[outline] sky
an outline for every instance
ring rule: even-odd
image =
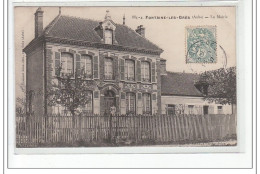
[[[71,16],[96,20],[103,21],[106,14],[106,10],[109,10],[111,15],[112,20],[116,23],[122,24],[124,14],[126,19],[126,25],[135,30],[139,24],[145,26],[145,37],[165,51],[161,55],[161,57],[167,60],[167,71],[179,72],[200,73],[209,70],[225,67],[236,66],[236,11],[235,7],[61,7],[61,14]],[[200,26],[206,27],[209,26],[216,26],[217,30],[217,34],[216,38],[217,42],[217,63],[209,64],[201,64],[196,63],[188,64],[186,62],[186,27],[193,27]],[[16,84],[20,84],[22,81],[22,47],[27,45],[34,37],[34,13],[38,7],[14,7],[14,25],[15,47],[15,64]],[[48,25],[59,13],[59,7],[42,7],[44,27]],[[166,19],[154,19],[155,16],[162,17],[169,17]],[[173,19],[173,17],[178,17],[178,19]]]

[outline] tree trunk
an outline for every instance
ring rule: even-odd
[[[232,116],[234,113],[233,108],[234,110],[233,105],[233,103],[231,103],[232,109]]]

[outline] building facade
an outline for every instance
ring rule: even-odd
[[[112,20],[108,10],[103,22],[66,16],[59,14],[48,26],[43,29],[43,11],[39,7],[35,14],[35,38],[25,47],[24,51],[27,57],[27,63],[26,84],[27,90],[32,92],[41,91],[43,95],[37,95],[33,96],[29,94],[29,111],[33,111],[36,115],[44,113],[63,113],[67,111],[63,106],[49,106],[46,97],[47,90],[52,87],[52,83],[57,83],[57,76],[65,76],[69,74],[74,75],[79,72],[85,80],[90,82],[88,89],[91,100],[83,110],[93,114],[101,114],[108,113],[112,106],[116,107],[116,113],[121,114],[155,114],[161,112],[161,86],[160,63],[160,54],[164,51],[145,38],[145,28],[140,26],[134,31],[125,25],[115,24]]]

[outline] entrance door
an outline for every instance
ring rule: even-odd
[[[209,106],[203,106],[203,113],[204,115],[208,115],[208,112]]]
[[[105,107],[104,105],[105,109],[105,115],[110,114],[110,110],[112,106],[116,107],[116,103],[115,94],[113,91],[108,90],[105,94],[104,97],[105,103]]]

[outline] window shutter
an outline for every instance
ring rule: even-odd
[[[155,70],[155,62],[152,62],[151,74],[152,82],[155,82],[155,73],[156,75]]]
[[[124,71],[125,67],[124,68],[125,64],[125,60],[124,59],[120,59],[120,78],[121,80],[125,80],[125,75],[124,73],[125,69]]]
[[[141,61],[137,60],[136,68],[137,80],[139,82],[141,82]]]
[[[126,97],[126,93],[125,92],[121,92],[121,99],[125,99]]]
[[[76,76],[79,76],[80,74],[80,64],[81,58],[79,54],[76,54]]]
[[[60,75],[61,67],[61,65],[60,60],[61,62],[60,57],[60,52],[55,52],[55,75],[58,76]]]
[[[138,93],[138,100],[142,100],[142,93]]]
[[[156,100],[156,94],[153,94],[152,96],[152,100]]]
[[[137,95],[137,114],[142,114],[143,112],[143,104],[142,97],[142,93],[138,92]]]
[[[94,56],[94,60],[93,63],[94,61],[93,65],[93,69],[94,79],[98,79],[99,75],[98,66],[99,65],[98,60],[98,56]]]
[[[126,93],[125,92],[121,92],[121,103],[120,101],[121,109],[120,107],[121,111],[121,114],[126,114],[126,102],[125,97],[126,99]]]
[[[118,65],[118,59],[115,57],[113,57],[113,66],[112,64],[113,71],[113,75],[112,79],[116,80],[116,78],[118,71],[117,73],[117,68],[116,68]]]
[[[94,91],[94,98],[99,98],[99,91]]]

